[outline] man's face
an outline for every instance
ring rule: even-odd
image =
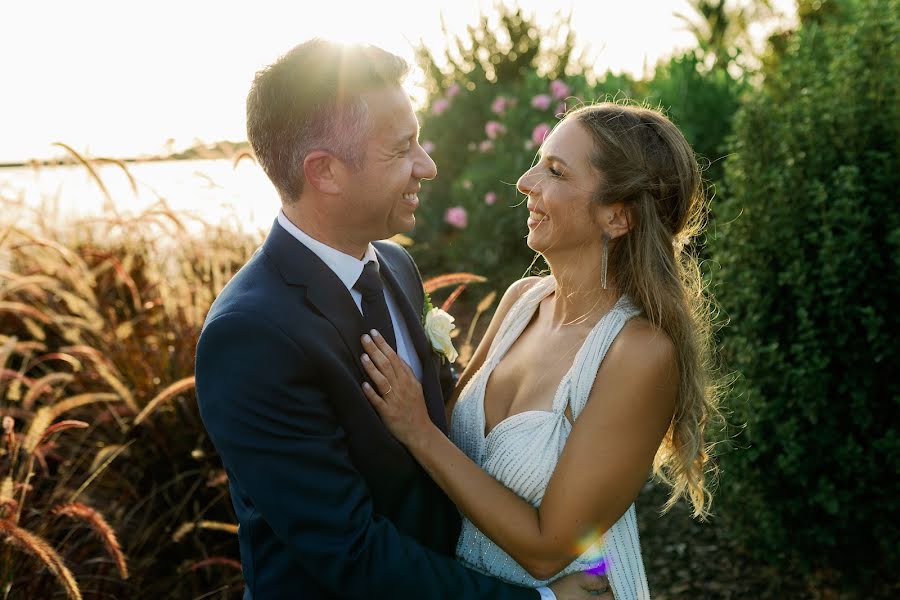
[[[343,194],[348,212],[345,223],[352,229],[348,234],[370,241],[388,238],[398,233],[410,231],[416,225],[415,211],[418,206],[418,193],[423,179],[432,180],[437,173],[435,164],[418,142],[418,124],[409,99],[402,88],[398,86],[365,93],[363,97],[368,104],[371,131],[365,152],[365,160],[361,169],[348,175]]]

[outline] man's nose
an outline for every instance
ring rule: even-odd
[[[428,153],[423,149],[421,149],[421,155],[418,159],[415,164],[414,176],[418,179],[431,180],[435,178],[437,174],[437,168],[435,163]]]

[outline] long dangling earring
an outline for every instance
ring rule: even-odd
[[[603,237],[603,243],[601,261],[601,285],[603,290],[607,289],[607,279],[608,257],[608,249],[610,237],[609,234],[604,232]]]

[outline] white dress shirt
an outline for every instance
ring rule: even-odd
[[[362,260],[335,249],[309,236],[287,218],[283,211],[279,210],[277,218],[279,224],[296,239],[318,256],[337,276],[345,286],[362,314],[362,294],[353,288],[362,273],[365,264],[370,261],[379,262],[373,246],[369,244]],[[397,343],[397,353],[412,369],[418,380],[422,380],[423,370],[420,358],[415,351],[411,336],[405,321],[389,286],[385,284],[384,289],[386,302],[391,318]]]

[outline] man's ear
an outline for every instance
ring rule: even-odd
[[[613,239],[617,238],[627,233],[633,225],[629,208],[623,203],[619,202],[613,204],[601,206],[599,210],[599,217],[600,223],[606,233]]]
[[[341,192],[339,173],[340,167],[338,159],[326,151],[316,150],[306,156],[303,163],[304,181],[322,193],[335,195]]]

